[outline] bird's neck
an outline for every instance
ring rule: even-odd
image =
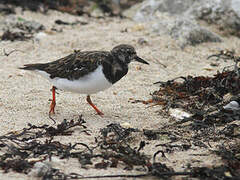
[[[121,78],[127,74],[128,70],[128,64],[126,64],[122,62],[117,59],[113,58],[111,62],[110,61],[108,62],[104,62],[102,63],[103,67],[103,72],[108,80],[113,84],[120,80]]]

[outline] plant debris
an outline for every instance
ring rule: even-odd
[[[63,21],[59,19],[54,21],[56,22],[55,23],[59,25],[77,25],[78,24],[82,25],[86,25],[89,23],[87,22],[81,21],[69,22]]]
[[[22,41],[23,41],[31,39],[33,36],[31,34],[22,32],[11,32],[10,30],[6,30],[8,31],[5,31],[1,37],[1,40],[4,41],[8,40],[13,41],[17,41],[15,40]]]
[[[236,64],[230,67],[224,68],[222,72],[219,72],[212,77],[204,76],[199,76],[195,77],[191,76],[175,78],[166,82],[157,82],[154,84],[160,84],[160,89],[152,94],[152,99],[146,101],[136,100],[135,102],[142,102],[145,104],[161,105],[162,109],[158,111],[163,115],[167,115],[172,118],[170,112],[173,109],[181,109],[181,111],[191,114],[189,117],[184,117],[181,119],[175,120],[175,122],[164,126],[159,129],[149,130],[144,130],[144,135],[150,140],[157,140],[162,139],[166,135],[167,143],[156,144],[156,147],[161,147],[162,155],[179,151],[186,151],[195,147],[207,149],[212,153],[211,149],[218,146],[222,147],[217,151],[217,155],[223,157],[224,165],[209,167],[198,167],[190,168],[191,172],[193,172],[192,177],[196,177],[200,179],[235,179],[240,176],[238,152],[237,148],[227,150],[221,146],[224,143],[230,143],[235,142],[239,144],[238,139],[240,135],[240,123],[239,125],[240,113],[239,109],[240,99],[239,95],[240,91],[240,69],[239,64],[240,60],[240,56],[235,55],[235,51],[230,51],[226,50],[214,55],[208,57],[210,58],[217,57],[218,59],[231,60]]]
[[[134,133],[145,133],[151,130],[146,130],[142,131],[138,129],[130,128],[124,128],[117,124],[111,124],[100,130],[100,136],[96,137],[94,146],[90,146],[82,142],[78,142],[74,144],[64,144],[58,141],[54,140],[54,136],[70,136],[74,131],[75,127],[81,127],[81,132],[89,134],[87,128],[84,124],[85,122],[80,115],[78,120],[65,120],[55,127],[47,125],[37,126],[28,123],[28,127],[21,130],[12,132],[0,137],[0,148],[1,152],[0,159],[0,167],[6,173],[12,170],[21,173],[42,177],[42,179],[89,179],[123,177],[127,178],[134,177],[139,177],[154,176],[163,179],[168,179],[174,176],[182,176],[197,177],[201,179],[208,178],[215,178],[220,180],[220,177],[228,177],[230,172],[231,177],[239,176],[234,170],[230,169],[226,166],[212,167],[200,167],[188,168],[182,172],[177,172],[172,168],[163,163],[156,161],[156,157],[160,152],[162,157],[166,157],[164,153],[172,153],[175,151],[186,151],[192,146],[188,144],[176,145],[171,144],[171,142],[163,144],[159,144],[158,147],[165,147],[165,149],[157,151],[152,157],[140,151],[146,146],[146,141],[140,141],[139,147],[132,147],[131,142],[135,137]],[[115,175],[93,176],[84,176],[74,172],[66,174],[61,170],[52,167],[50,163],[53,157],[57,157],[61,159],[77,158],[82,168],[94,168],[98,169],[117,168],[122,168],[126,170],[131,170],[137,167],[143,167],[140,174],[123,174]],[[236,146],[235,150],[229,151],[225,153],[226,149],[214,152],[228,160],[232,157],[232,151],[239,151]],[[165,134],[164,132],[156,131],[151,133]],[[179,139],[175,137],[172,141],[178,141]],[[238,165],[239,159],[232,167]],[[234,162],[239,157],[235,156]],[[169,134],[174,134],[174,132]],[[229,161],[231,165],[233,164]]]
[[[178,108],[183,111],[191,113],[191,116],[180,119],[175,119],[164,125],[157,128],[147,129],[125,128],[115,122],[99,130],[99,135],[93,139],[94,142],[87,143],[83,141],[79,141],[68,143],[61,142],[57,140],[60,136],[75,136],[77,133],[88,137],[93,135],[85,124],[85,120],[80,116],[75,120],[64,120],[59,124],[52,126],[46,124],[39,126],[33,125],[29,123],[27,127],[21,130],[10,132],[0,137],[0,167],[6,174],[10,171],[14,171],[19,173],[32,174],[43,179],[80,179],[133,178],[148,177],[153,176],[157,178],[166,179],[170,179],[174,176],[179,176],[179,179],[197,179],[232,180],[239,179],[240,175],[240,143],[239,139],[240,133],[240,113],[238,107],[240,103],[239,89],[240,87],[238,63],[240,58],[233,53],[222,51],[219,54],[213,56],[229,58],[235,62],[232,70],[225,69],[212,77],[207,77],[203,76],[195,77],[190,76],[177,78],[166,82],[158,82],[160,89],[152,94],[152,99],[143,103],[147,104],[162,105],[161,114],[170,116],[170,109]],[[134,174],[123,174],[92,176],[84,176],[78,172],[67,173],[60,169],[53,167],[50,163],[56,159],[77,159],[81,168],[86,169],[98,169],[119,168],[128,171],[137,170],[139,173]],[[183,154],[186,156],[186,162],[183,166],[181,171],[176,171],[175,167],[169,165],[169,162],[176,161],[171,159],[172,155],[177,156]],[[220,159],[218,164],[210,165],[204,162],[204,157],[211,155],[217,156]],[[201,152],[195,153],[195,149],[201,149]],[[148,146],[154,143],[150,150]]]
[[[70,0],[54,0],[56,1],[48,0],[37,0],[39,1],[33,0],[1,0],[2,5],[12,5],[19,6],[23,8],[23,10],[28,9],[34,11],[38,11],[44,13],[45,13],[50,9],[52,9],[72,14],[77,15],[82,15],[87,14],[85,15],[91,16],[92,11],[97,8],[101,11],[106,14],[108,14],[111,16],[122,16],[122,11],[141,1],[137,0],[118,1],[106,0],[103,1],[99,0],[90,0],[92,1],[84,0],[80,0],[76,1]],[[7,12],[10,11],[9,9]]]
[[[26,20],[22,18],[14,16],[8,16],[8,17],[4,19],[3,24],[2,30],[4,31],[3,35],[1,36],[1,40],[19,41],[23,41],[31,39],[34,37],[34,34],[39,32],[45,30],[45,26],[35,21],[32,21]]]
[[[7,149],[6,153],[0,156],[1,161],[0,162],[0,166],[6,173],[11,169],[18,172],[22,172],[26,173],[30,171],[28,170],[33,167],[34,163],[45,160],[50,158],[54,155],[61,157],[59,158],[64,158],[69,156],[71,150],[75,148],[76,145],[65,145],[53,140],[53,136],[64,135],[71,135],[73,132],[71,128],[79,126],[85,129],[86,127],[82,124],[86,122],[80,116],[76,123],[72,120],[68,123],[65,119],[62,123],[58,124],[56,128],[47,125],[39,126],[28,124],[29,127],[19,131],[14,131],[0,137],[0,144],[1,150]],[[44,138],[45,136],[46,140],[43,142],[39,139]],[[85,133],[85,130],[81,131]],[[30,160],[34,158],[36,160]]]
[[[147,104],[151,103],[163,105],[163,110],[168,113],[170,108],[179,108],[183,110],[192,114],[191,118],[186,117],[181,121],[187,121],[191,119],[195,120],[195,128],[200,126],[203,128],[210,125],[220,125],[240,119],[240,115],[239,111],[224,109],[224,105],[230,102],[230,100],[239,99],[238,95],[240,92],[240,70],[238,64],[240,61],[240,57],[234,56],[234,52],[226,51],[221,51],[220,54],[209,56],[211,57],[215,56],[219,58],[229,59],[233,59],[235,63],[233,70],[228,70],[224,69],[221,73],[219,72],[212,77],[204,76],[199,76],[195,77],[191,76],[184,77],[180,77],[164,82],[159,81],[154,84],[160,84],[160,89],[152,94],[152,99],[143,103]],[[176,81],[180,79],[181,81]]]
[[[4,15],[15,14],[15,11],[13,7],[9,5],[6,5],[0,4],[0,14]]]
[[[3,49],[3,54],[4,56],[8,56],[13,53],[18,51],[24,53],[23,51],[15,49],[7,53],[5,49]]]

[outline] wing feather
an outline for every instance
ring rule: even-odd
[[[87,51],[83,52],[77,51],[76,52],[53,62],[47,63],[43,70],[50,74],[50,78],[60,77],[61,78],[66,78],[70,80],[77,79],[82,76],[86,75],[87,73],[92,72],[104,61],[108,61],[109,57],[111,60],[111,55],[109,52],[103,51]]]

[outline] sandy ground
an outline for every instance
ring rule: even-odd
[[[222,49],[234,49],[240,53],[240,39],[232,37],[225,38],[223,43],[205,43],[195,47],[187,47],[183,50],[178,47],[175,41],[166,36],[158,36],[150,32],[148,28],[148,24],[136,24],[130,20],[114,18],[98,19],[90,19],[82,17],[78,17],[54,11],[50,11],[47,15],[26,11],[17,14],[17,16],[29,20],[34,20],[42,24],[46,27],[45,35],[38,35],[38,40],[20,41],[15,42],[5,41],[0,41],[0,60],[1,64],[0,69],[0,118],[1,122],[0,131],[0,136],[10,131],[22,129],[27,126],[27,122],[37,125],[50,124],[53,122],[48,118],[48,114],[51,95],[50,89],[51,85],[48,81],[35,74],[16,69],[24,64],[31,63],[41,63],[52,61],[72,53],[74,49],[87,50],[111,50],[114,46],[124,43],[130,44],[136,47],[138,55],[149,62],[149,66],[137,63],[131,63],[128,75],[121,80],[112,87],[105,91],[92,96],[92,100],[106,115],[102,118],[97,116],[95,112],[86,102],[86,95],[75,94],[67,92],[59,91],[57,98],[56,114],[54,118],[58,123],[65,119],[70,119],[77,118],[81,113],[86,121],[86,124],[92,132],[91,136],[76,133],[69,140],[69,137],[55,137],[63,143],[84,141],[85,143],[90,142],[94,142],[94,137],[98,134],[100,129],[111,123],[122,123],[127,122],[133,127],[144,129],[159,128],[170,121],[157,113],[158,106],[150,108],[143,104],[139,103],[134,104],[128,101],[132,98],[135,99],[146,100],[151,98],[150,93],[158,89],[157,85],[152,84],[158,80],[165,81],[179,76],[194,75],[212,75],[225,66],[233,63],[229,62],[219,61],[220,65],[217,67],[211,67],[210,63],[216,61],[205,59],[210,55]],[[79,168],[79,164],[76,160],[71,162],[71,167],[64,165],[65,163],[59,162],[57,166],[65,167],[65,173],[75,172],[87,175],[118,174],[124,172],[121,168],[102,170],[91,169],[87,171]],[[76,20],[85,21],[90,23],[86,25],[62,26],[53,25],[56,19],[72,22]],[[185,164],[189,159],[183,158],[182,162],[174,162],[176,156],[184,156],[182,153],[169,155],[168,159],[161,162],[170,161],[175,164],[176,170],[182,169],[181,164]],[[1,179],[27,179],[26,175],[14,173],[3,174],[0,172]],[[147,155],[157,151],[154,143],[145,148]],[[3,48],[8,52],[14,49],[20,50],[23,52],[15,52],[8,56],[3,56]],[[218,163],[217,157],[207,158],[203,163]],[[139,38],[147,39],[148,45],[139,45],[137,42]],[[54,26],[57,28],[62,28],[64,32],[54,32],[50,30]],[[120,32],[126,28],[129,32]],[[207,67],[213,70],[211,71],[206,70]],[[201,150],[194,153],[202,153]]]

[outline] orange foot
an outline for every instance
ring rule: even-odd
[[[54,111],[56,104],[56,103],[53,99],[50,106],[49,114],[55,114],[55,109]]]
[[[102,118],[104,114],[93,104],[89,95],[88,95],[86,100],[87,100],[88,103],[94,108],[98,115],[100,115]]]
[[[51,102],[49,114],[55,114],[55,111],[54,110],[56,105],[55,92],[56,87],[54,85],[52,88],[52,102]]]

